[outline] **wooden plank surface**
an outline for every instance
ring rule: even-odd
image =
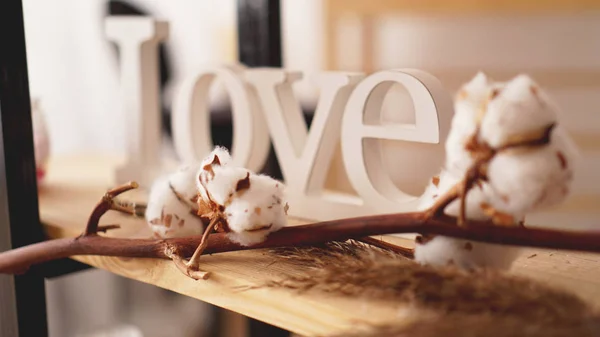
[[[283,328],[302,335],[320,335],[334,333],[366,322],[373,323],[389,321],[397,322],[401,319],[397,305],[362,301],[313,293],[299,295],[290,291],[271,289],[258,289],[241,291],[240,287],[255,285],[274,279],[283,271],[291,272],[290,267],[272,262],[263,250],[220,254],[203,257],[203,268],[213,273],[208,281],[195,281],[182,275],[170,261],[162,260],[86,256],[74,257],[77,260],[122,276],[151,284],[210,303]],[[118,157],[85,155],[87,156],[56,157],[49,163],[47,180],[40,188],[40,212],[47,234],[54,238],[75,236],[80,234],[91,210],[107,189],[113,186],[112,169],[121,161]],[[568,288],[600,307],[600,254],[586,254],[534,249],[527,249],[515,265],[513,272],[558,286]],[[129,217],[113,212],[102,218],[101,224],[120,224],[122,229],[112,231],[110,235],[121,237],[149,237],[150,233],[142,219]],[[146,192],[142,190],[126,195],[134,200],[144,200]],[[391,237],[386,239],[409,246],[411,242],[406,239]],[[301,224],[303,220],[291,219],[292,224]]]
[[[563,14],[582,13],[600,10],[600,2],[593,0],[548,0],[544,1],[534,0],[422,0],[373,0],[369,1],[357,0],[326,0],[326,6],[334,13],[359,13],[363,15],[377,15],[386,14],[394,11],[406,13],[438,13],[458,15],[480,14],[487,13],[516,15],[521,14],[532,14],[545,15],[557,13]]]

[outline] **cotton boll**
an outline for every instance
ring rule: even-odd
[[[565,200],[569,193],[573,177],[574,160],[578,156],[571,141],[561,129],[552,132],[550,145],[528,149],[517,149],[504,151],[496,155],[489,164],[487,175],[491,188],[488,193],[492,206],[500,210],[511,213],[522,214],[538,209],[555,205]]]
[[[520,255],[520,249],[516,247],[476,242],[472,241],[441,236],[436,236],[426,243],[416,245],[415,250],[415,259],[418,263],[426,265],[439,266],[455,265],[464,269],[474,269],[485,268],[503,270],[509,269],[514,261]]]
[[[557,121],[557,108],[542,89],[529,77],[521,74],[509,82],[504,87],[492,92],[485,116],[481,122],[480,137],[493,148],[498,148],[513,140],[517,139],[523,135],[527,135],[542,130]]]
[[[198,164],[181,165],[177,170],[168,175],[157,180],[151,188],[146,213],[146,219],[155,235],[162,238],[201,235],[204,230],[204,224],[195,212],[198,192],[197,179],[198,168],[216,165],[226,165],[231,161],[231,157],[226,149],[221,147],[216,148]]]
[[[415,261],[423,265],[442,266],[453,264],[465,269],[483,268],[508,269],[520,253],[520,249],[516,247],[484,243],[467,240],[441,236],[434,236],[415,246]],[[447,171],[442,171],[439,176],[439,181],[432,181],[423,196],[419,210],[426,210],[434,204],[435,200],[461,181],[462,177],[453,174]],[[487,220],[491,217],[485,213],[479,205],[488,201],[483,191],[486,187],[482,184],[482,187],[475,186],[467,195],[467,202],[466,215],[469,220]],[[446,207],[445,214],[456,217],[459,212],[460,201],[456,200]]]
[[[286,209],[287,205],[284,199],[284,186],[279,182],[265,175],[250,175],[250,187],[244,192],[237,195],[225,209],[228,225],[231,231],[230,238],[234,241],[238,242],[243,245],[249,245],[258,243],[263,241],[269,233],[276,231],[285,226],[287,222]]]
[[[192,208],[195,204],[192,200],[196,194],[196,190],[194,182],[196,175],[196,167],[192,165],[186,165],[181,167],[174,172],[158,179],[152,186],[150,192],[145,216],[148,224],[157,237],[165,238],[201,235],[204,229],[204,225],[200,219],[194,215]],[[181,201],[170,187],[172,186],[182,199]]]
[[[243,245],[250,245],[264,241],[268,234],[278,230],[287,223],[286,211],[287,205],[284,199],[284,184],[266,175],[258,175],[244,168],[228,166],[223,167],[217,166],[212,169],[211,177],[205,179],[200,188],[200,194],[205,201],[224,206],[222,212],[227,222],[228,232],[230,239]],[[205,175],[204,170],[198,175]]]

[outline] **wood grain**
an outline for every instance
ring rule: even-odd
[[[501,13],[514,15],[519,14],[529,14],[546,15],[556,13],[581,13],[600,10],[600,2],[593,0],[548,0],[541,2],[537,0],[492,0],[488,1],[474,0],[392,0],[373,0],[369,1],[357,0],[330,0],[326,1],[334,12],[346,12],[361,13],[365,15],[378,15],[395,11],[401,11],[407,13],[438,13],[460,15],[491,13],[497,14]]]
[[[275,263],[262,251],[234,252],[203,257],[203,269],[213,273],[208,281],[195,281],[182,275],[170,261],[147,259],[138,259],[89,256],[73,257],[77,260],[122,276],[174,291],[307,336],[338,333],[345,329],[354,328],[362,324],[401,320],[399,304],[360,301],[352,298],[335,297],[311,292],[300,295],[285,290],[265,289],[242,290],[243,288],[277,278],[283,270],[287,272],[301,272],[281,263]],[[47,234],[53,238],[76,236],[82,232],[91,210],[106,190],[113,186],[110,173],[120,162],[119,157],[103,156],[54,157],[48,168],[49,174],[45,183],[40,189],[40,212]],[[562,288],[568,288],[600,307],[600,254],[576,254],[528,249],[515,266],[513,273],[537,279]],[[119,223],[122,229],[112,231],[109,235],[120,237],[149,237],[150,233],[143,220],[129,217],[114,212],[106,215],[100,225]],[[146,191],[140,190],[122,195],[135,200],[144,200]],[[412,245],[411,240],[395,237],[384,237],[385,240],[408,246]],[[307,220],[291,219],[292,225],[308,222]]]

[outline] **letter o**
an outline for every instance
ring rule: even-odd
[[[242,75],[243,67],[228,67],[205,72],[186,79],[181,85],[173,103],[172,114],[172,125],[174,146],[181,160],[185,162],[197,162],[210,153],[214,147],[211,137],[209,102],[210,87],[217,78],[222,81],[231,101],[233,129],[233,138],[231,151],[233,164],[249,168],[254,171],[259,171],[264,164],[269,152],[269,139],[263,115],[258,111],[259,107],[255,95],[249,88]]]

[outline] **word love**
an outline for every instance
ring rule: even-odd
[[[233,163],[257,171],[263,166],[272,141],[286,184],[291,215],[318,220],[326,220],[382,213],[414,211],[420,198],[402,190],[402,182],[422,181],[424,187],[433,172],[437,172],[443,161],[443,142],[447,135],[453,111],[452,99],[435,77],[423,71],[411,69],[381,71],[370,75],[345,72],[324,72],[314,79],[320,94],[310,131],[306,126],[300,106],[291,86],[302,78],[302,73],[281,69],[229,66],[192,74],[183,82],[175,96],[172,108],[172,123],[175,149],[181,161],[198,162],[212,150],[209,107],[209,90],[214,81],[219,80],[227,91],[231,101],[234,133],[231,151]],[[165,170],[160,156],[161,134],[158,76],[158,44],[168,37],[168,23],[142,17],[109,17],[106,22],[106,36],[118,45],[120,52],[121,89],[127,125],[131,131],[128,147],[128,163],[117,170],[117,181],[135,180],[147,185]],[[381,112],[384,98],[394,83],[403,86],[411,99],[415,116],[413,124],[384,123]],[[337,144],[341,144],[344,169],[356,194],[344,194],[323,190]],[[412,107],[398,106],[399,113]],[[414,144],[432,144],[427,149]]]

